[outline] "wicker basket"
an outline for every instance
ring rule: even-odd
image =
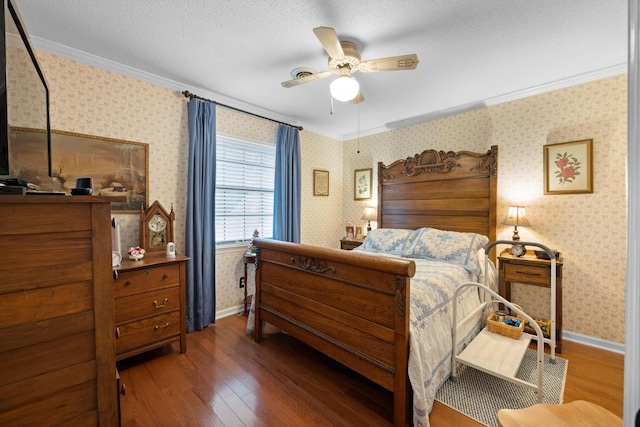
[[[543,333],[543,337],[550,338],[550,332],[551,320],[533,317],[534,321],[539,325]],[[524,328],[525,332],[532,334],[536,334],[534,327],[527,321]]]
[[[508,325],[503,322],[497,321],[497,316],[495,312],[492,312],[487,319],[488,329],[490,332],[498,334],[509,337],[509,338],[518,339],[520,338],[523,332],[525,323],[525,319],[521,316],[516,314],[514,315],[509,315],[505,316],[505,321],[510,318],[515,319],[520,321],[520,325],[519,327]],[[516,307],[521,310],[523,309],[517,304],[512,304]],[[495,300],[490,303],[499,303],[500,301]]]

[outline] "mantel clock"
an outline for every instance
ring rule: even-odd
[[[142,210],[140,214],[140,224],[142,247],[147,251],[165,251],[168,243],[174,241],[174,230],[173,223],[175,219],[175,215],[172,204],[170,213],[167,212],[157,200],[146,210]]]

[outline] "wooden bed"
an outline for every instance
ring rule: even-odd
[[[262,322],[268,322],[394,393],[394,426],[404,426],[411,422],[411,395],[407,372],[409,344],[409,315],[411,278],[415,272],[415,263],[410,259],[381,258],[364,253],[270,240],[258,239],[253,242],[258,249],[256,279],[254,339],[259,343],[262,339]],[[427,151],[389,164],[378,163],[378,227],[412,229],[428,227],[461,232],[472,232],[485,235],[493,242],[496,237],[496,216],[498,147],[493,145],[487,153]]]

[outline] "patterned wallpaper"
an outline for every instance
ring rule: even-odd
[[[302,242],[337,248],[347,220],[358,222],[365,206],[376,204],[375,191],[372,200],[358,203],[353,200],[353,170],[371,167],[375,170],[378,161],[388,163],[417,153],[427,148],[486,151],[492,143],[500,146],[499,181],[499,212],[506,212],[508,205],[516,203],[525,205],[532,227],[520,231],[523,240],[537,240],[561,251],[565,261],[563,292],[565,330],[618,342],[624,342],[623,314],[624,308],[626,213],[625,178],[626,150],[626,75],[621,75],[456,115],[343,143],[305,131],[301,132],[303,178],[302,183]],[[176,214],[176,244],[178,252],[183,251],[188,144],[186,99],[180,93],[43,52],[38,53],[51,90],[51,120],[53,129],[148,143],[150,147],[150,201],[159,200],[167,209],[173,203]],[[594,194],[544,196],[542,192],[542,147],[546,144],[588,138],[594,139]],[[235,312],[243,297],[237,281],[243,273],[242,250],[218,251],[216,258],[217,312],[221,315]],[[269,132],[266,122],[221,108],[218,112],[218,126],[221,131],[255,140],[255,135]],[[541,316],[545,311],[545,295],[536,288],[522,286],[514,289],[514,300],[532,301],[530,311]],[[123,247],[139,243],[138,215],[120,214]],[[330,175],[329,197],[313,196],[313,169],[329,170]],[[510,239],[512,228],[499,225],[499,239]],[[253,270],[250,266],[249,290],[253,288]]]
[[[181,94],[130,78],[39,51],[38,55],[50,88],[51,128],[59,130],[145,143],[149,143],[149,201],[158,200],[168,211],[173,203],[176,215],[175,230],[177,251],[181,252],[184,245],[184,220],[186,201],[187,130],[186,99]],[[139,244],[139,216],[134,214],[117,214],[116,218],[121,225],[122,248]]]
[[[626,255],[626,207],[627,81],[626,74],[612,77],[447,117],[401,129],[360,138],[360,154],[356,154],[357,139],[345,142],[345,189],[344,193],[345,219],[354,218],[362,211],[362,202],[353,202],[353,170],[366,167],[376,168],[378,160],[388,164],[398,159],[408,157],[427,149],[486,151],[492,145],[499,145],[498,222],[502,221],[510,204],[525,205],[531,227],[518,227],[522,241],[536,241],[560,251],[564,259],[563,292],[563,325],[565,330],[620,343],[624,342],[624,298]],[[593,139],[594,189],[593,194],[543,195],[543,145],[583,139]],[[549,293],[543,288],[515,284],[512,298],[534,316],[549,317]],[[513,228],[498,224],[498,239],[511,240]]]
[[[301,131],[302,165],[303,174],[302,187],[301,238],[302,243],[339,248],[339,239],[344,235],[343,218],[343,191],[345,179],[343,172],[343,143],[335,140],[306,131]],[[329,196],[313,196],[313,169],[329,170]]]

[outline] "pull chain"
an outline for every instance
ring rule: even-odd
[[[360,152],[360,105],[358,105],[358,119],[357,123],[358,127],[357,138],[357,154],[361,153]]]

